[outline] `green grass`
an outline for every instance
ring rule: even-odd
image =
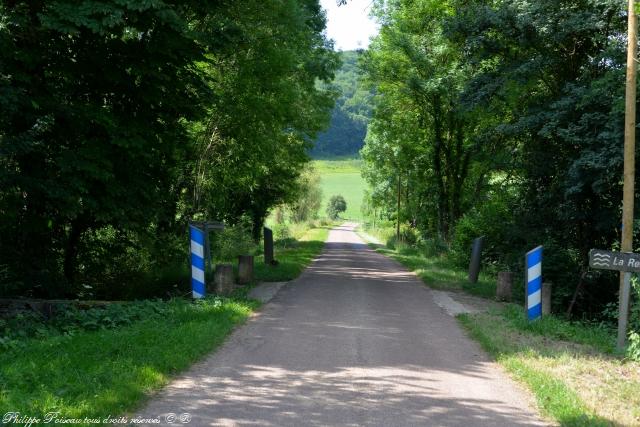
[[[254,269],[255,279],[259,282],[275,282],[292,280],[299,276],[309,263],[322,251],[329,232],[329,227],[323,227],[310,229],[303,237],[296,242],[292,242],[288,246],[284,247],[277,243],[274,250],[274,258],[278,261],[278,265],[274,266],[265,265],[263,256],[257,256]]]
[[[362,166],[363,161],[360,159],[342,159],[338,160],[314,160],[313,165],[317,171],[321,174],[342,173],[360,173]]]
[[[581,426],[640,425],[640,363],[625,359],[614,353],[615,333],[610,329],[569,321],[553,316],[547,316],[536,322],[526,321],[523,307],[509,303],[500,309],[488,308],[485,313],[458,315],[459,320],[473,338],[507,370],[517,380],[525,384],[533,393],[542,414],[563,426]],[[415,272],[430,287],[443,290],[462,291],[482,297],[491,298],[495,297],[495,278],[490,274],[482,273],[477,284],[468,283],[465,269],[456,267],[447,255],[427,256],[427,250],[400,246],[397,251],[375,245],[377,251],[391,257]]]
[[[361,160],[319,160],[313,162],[321,177],[321,185],[323,193],[323,197],[320,214],[325,216],[325,210],[330,198],[335,195],[343,195],[347,204],[347,211],[341,215],[341,218],[361,221],[363,218],[361,207],[365,190],[368,186],[360,174]]]
[[[388,249],[384,247],[378,247],[377,251],[396,260],[415,273],[429,286],[435,289],[456,291],[463,290],[474,295],[486,298],[491,298],[495,296],[496,286],[495,278],[491,274],[481,273],[478,282],[474,284],[468,282],[467,276],[467,272],[454,266],[453,263],[446,255],[427,257],[421,253],[417,249],[409,248],[403,248],[398,251]]]
[[[640,388],[640,364],[610,356],[614,347],[613,335],[610,331],[569,322],[550,316],[534,323],[527,322],[522,308],[510,304],[501,311],[459,316],[459,320],[473,338],[517,379],[527,385],[534,394],[538,405],[545,415],[556,420],[561,426],[589,426],[638,425],[640,421],[640,397],[637,392]]]
[[[74,418],[115,416],[135,410],[151,392],[167,384],[170,378],[219,346],[235,326],[245,321],[259,303],[244,299],[249,288],[243,287],[235,291],[232,298],[210,298],[195,302],[178,299],[165,302],[160,301],[141,303],[147,310],[148,315],[141,321],[139,316],[131,321],[131,310],[118,310],[112,306],[113,321],[127,320],[127,324],[110,325],[105,313],[91,317],[76,315],[71,330],[63,326],[59,330],[51,329],[43,336],[11,340],[11,346],[0,351],[0,413],[15,412],[41,418],[46,412],[59,411],[61,417]],[[256,281],[283,281],[295,279],[321,251],[328,234],[328,227],[311,229],[298,241],[290,239],[287,247],[276,246],[277,266],[265,266],[260,256],[256,261]],[[88,331],[80,328],[91,325],[100,330]]]
[[[0,413],[16,411],[32,416],[40,416],[50,411],[59,411],[62,417],[76,418],[114,416],[135,409],[151,391],[156,390],[166,384],[171,376],[185,369],[204,355],[218,347],[233,328],[244,321],[256,306],[256,302],[212,299],[195,303],[179,299],[166,302],[169,315],[138,322],[119,328],[25,340],[20,347],[0,353]]]

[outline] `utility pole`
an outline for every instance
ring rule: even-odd
[[[636,100],[636,73],[637,67],[636,63],[637,49],[637,17],[635,11],[635,0],[628,0],[628,47],[627,64],[625,114],[624,166],[623,207],[621,252],[633,252],[633,234],[635,186],[635,154]],[[631,272],[621,272],[620,277],[618,330],[617,347],[620,351],[625,347],[628,321],[630,297],[630,286]]]

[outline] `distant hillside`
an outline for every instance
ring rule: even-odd
[[[363,88],[360,82],[360,74],[357,64],[360,51],[347,51],[341,53],[343,64],[341,68],[337,73],[332,86],[341,93],[333,111],[329,129],[319,135],[310,153],[312,157],[317,158],[357,155],[363,145],[367,127],[372,111],[371,100],[372,96],[371,92]]]

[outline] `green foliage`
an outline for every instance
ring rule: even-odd
[[[372,113],[372,92],[361,83],[361,72],[358,66],[358,60],[363,51],[345,51],[339,53],[342,65],[337,71],[333,82],[325,87],[340,94],[333,110],[329,127],[325,132],[320,133],[316,139],[310,152],[311,156],[315,158],[331,158],[337,156],[356,156],[364,143],[368,123]]]
[[[323,194],[321,183],[321,177],[312,166],[307,166],[299,178],[299,187],[297,199],[289,207],[293,221],[299,223],[318,218],[318,212],[321,206]]]
[[[289,228],[286,224],[276,224],[273,230],[274,238],[276,241],[285,242],[291,239],[291,234]]]
[[[327,124],[336,93],[316,82],[330,82],[340,60],[323,33],[326,19],[317,0],[287,1],[200,2],[88,0],[63,2],[3,2],[0,20],[0,257],[0,295],[6,296],[135,298],[166,294],[189,283],[173,281],[183,274],[188,255],[185,232],[189,220],[222,220],[233,225],[245,216],[251,219],[253,237],[256,241],[269,208],[296,200],[300,190],[298,178],[306,161],[310,142]]]
[[[465,267],[469,265],[473,240],[481,236],[485,236],[482,254],[483,264],[506,268],[517,263],[521,259],[506,259],[512,252],[512,248],[516,243],[517,230],[514,230],[513,205],[513,196],[509,195],[508,191],[497,191],[488,194],[482,204],[470,210],[456,223],[455,235],[451,245],[453,259],[455,259],[458,266]]]
[[[457,264],[467,264],[471,240],[485,234],[485,265],[522,273],[522,255],[537,245],[545,246],[544,279],[554,284],[554,310],[596,319],[608,303],[616,300],[616,275],[588,269],[588,251],[592,248],[614,248],[619,245],[619,217],[621,193],[626,17],[615,0],[563,1],[476,1],[472,2],[419,0],[411,2],[378,3],[375,12],[383,23],[381,31],[362,61],[368,83],[375,89],[375,109],[363,150],[364,176],[372,187],[366,209],[382,218],[417,227],[423,237],[443,240],[451,245]]]
[[[104,317],[96,330],[78,329],[72,334],[42,336],[32,339],[22,339],[17,347],[0,352],[0,377],[2,381],[0,412],[16,411],[40,418],[47,412],[58,411],[66,417],[74,418],[114,416],[134,411],[151,391],[157,390],[166,385],[170,378],[218,347],[235,327],[244,321],[256,306],[255,302],[214,298],[209,298],[196,302],[175,299],[167,302],[148,302],[156,308],[142,310],[151,318],[138,320],[114,328],[101,326],[111,324]],[[131,316],[135,315],[129,309],[123,308]],[[122,321],[124,316],[115,314]]]
[[[212,238],[213,258],[219,261],[236,262],[238,255],[253,255],[256,249],[256,244],[252,238],[250,225],[246,223],[240,222],[239,224],[228,226],[221,232],[212,234]]]
[[[628,338],[629,342],[627,350],[627,356],[632,360],[640,362],[640,282],[635,274],[632,278],[632,291],[629,320],[629,331]]]
[[[51,318],[46,318],[40,314],[32,311],[22,312],[10,317],[0,319],[0,346],[6,349],[24,346],[25,339],[32,338],[42,339],[57,336],[72,336],[83,331],[91,331],[112,329],[124,327],[143,320],[152,320],[161,318],[169,314],[168,304],[160,300],[152,301],[148,300],[128,303],[114,303],[101,307],[82,309],[73,306],[61,307],[56,310]]]
[[[627,355],[630,359],[635,361],[640,362],[640,333],[633,331],[629,332],[629,343],[627,351]]]
[[[343,196],[339,195],[335,195],[331,197],[331,198],[327,206],[327,210],[326,211],[328,216],[331,220],[335,220],[339,217],[340,213],[346,212],[347,206],[346,202]]]

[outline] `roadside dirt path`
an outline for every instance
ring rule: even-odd
[[[139,415],[149,417],[190,413],[192,426],[226,425],[277,426],[524,426],[545,425],[531,408],[529,395],[515,384],[465,335],[452,316],[434,302],[434,295],[417,277],[392,260],[369,249],[353,230],[353,225],[348,224],[331,231],[325,250],[298,279],[286,285],[261,312],[233,334],[221,349],[193,367],[152,399]]]

